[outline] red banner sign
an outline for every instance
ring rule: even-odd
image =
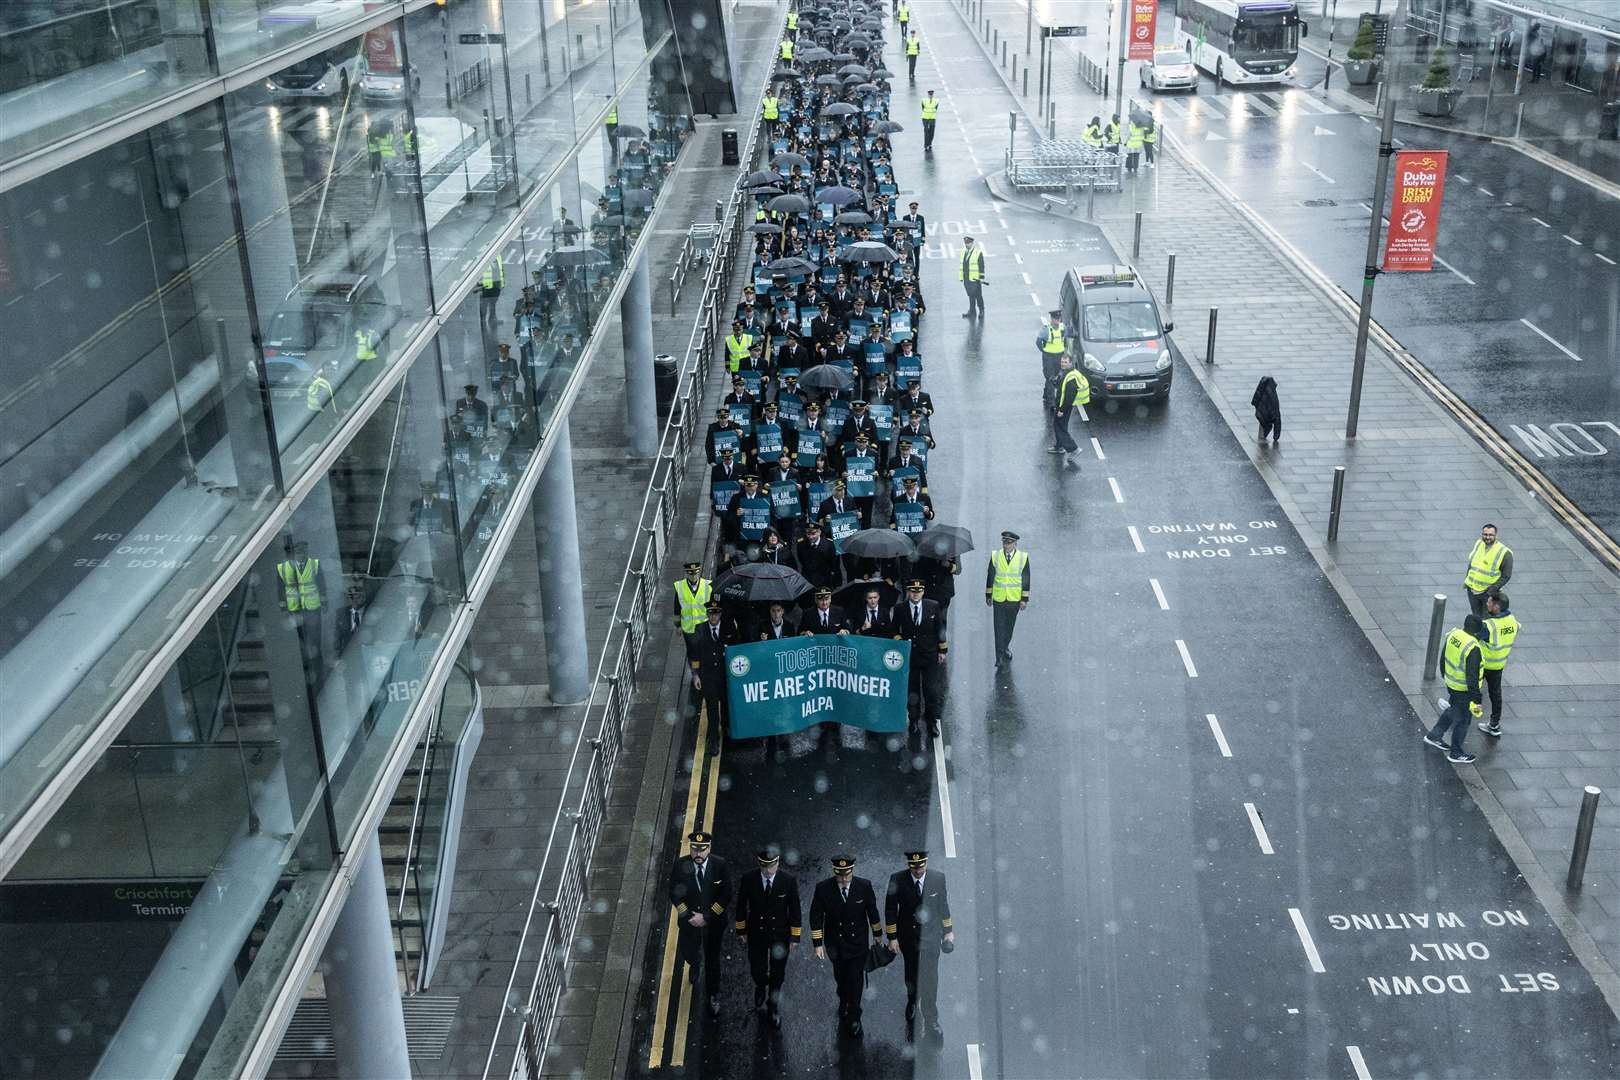
[[[1130,16],[1128,54],[1128,60],[1152,60],[1154,53],[1158,0],[1130,0]]]
[[[1395,160],[1396,177],[1383,263],[1384,271],[1431,271],[1433,267],[1448,154],[1444,151],[1398,151]]]

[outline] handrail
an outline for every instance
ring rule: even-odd
[[[610,625],[618,629],[604,646],[571,757],[505,990],[503,1011],[492,1034],[482,1077],[489,1080],[509,1011],[521,1019],[508,1077],[538,1080],[562,991],[596,842],[603,821],[634,688],[634,675],[649,637],[650,620],[695,434],[711,363],[719,337],[720,300],[729,293],[742,232],[744,192],[735,188],[725,204],[720,230],[677,385],[677,397],[665,426],[640,511]],[[571,822],[553,899],[541,902],[563,818]],[[751,119],[738,172],[750,170],[762,127],[761,103]],[[533,977],[521,1000],[515,997],[519,972],[526,962],[526,947],[539,930]],[[583,746],[592,753],[579,782],[577,799],[570,800]],[[536,915],[544,911],[545,926],[536,928]],[[598,717],[594,735],[587,737],[593,715]]]
[[[403,909],[413,886],[418,897],[418,915],[422,916],[420,901],[420,884],[416,869],[416,846],[428,781],[432,773],[443,712],[443,694],[431,714],[423,739],[422,763],[412,809],[411,822],[404,853],[398,898],[394,910],[395,929],[406,980],[405,993],[413,995],[419,988],[421,972],[426,959],[426,919],[422,918],[422,947],[414,973],[411,969],[403,922]]]

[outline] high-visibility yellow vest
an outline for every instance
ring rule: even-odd
[[[779,119],[779,103],[778,98],[774,95],[766,95],[762,102],[762,111],[763,119],[770,121],[774,121]]]
[[[321,602],[318,585],[319,559],[309,557],[301,568],[292,560],[281,561],[277,566],[277,571],[283,582],[286,608],[289,612],[320,610]]]
[[[674,583],[680,607],[680,623],[682,632],[689,634],[694,632],[707,618],[706,606],[712,594],[712,582],[705,578],[700,578],[698,587],[693,591],[684,578]]]
[[[1144,131],[1143,140],[1147,145],[1152,145],[1158,143],[1158,130],[1155,124],[1153,127],[1149,128]]]
[[[378,354],[374,348],[379,338],[374,330],[357,329],[355,333],[356,345],[356,360],[363,361],[376,359]]]
[[[373,153],[377,153],[381,154],[385,152],[385,148],[389,140],[378,129],[370,132],[367,140],[368,150]]]
[[[1474,593],[1482,593],[1501,578],[1501,563],[1511,550],[1499,541],[1486,550],[1483,540],[1477,540],[1470,554],[1469,567],[1465,580],[1465,588]]]
[[[1138,125],[1132,123],[1129,128],[1126,145],[1126,149],[1130,151],[1140,151],[1144,143],[1144,129]]]
[[[787,29],[790,31],[796,31],[798,28],[798,14],[790,11],[787,15],[786,22]]]
[[[1103,138],[1102,131],[1099,125],[1095,124],[1089,124],[1084,130],[1082,134],[1082,140],[1086,145],[1094,147],[1101,147],[1103,144]]]
[[[1481,665],[1484,670],[1503,670],[1519,629],[1519,624],[1515,617],[1508,613],[1500,616],[1484,618],[1484,622],[1487,632],[1486,638],[1480,641]]]
[[[983,248],[975,247],[969,252],[964,253],[964,257],[958,268],[959,272],[959,280],[978,281],[983,278]]]
[[[385,158],[393,158],[397,156],[396,144],[394,136],[390,135],[379,136],[378,142],[380,155]]]
[[[793,59],[794,48],[792,40],[785,39],[781,42],[780,49],[780,59],[790,61]]]
[[[407,155],[412,155],[415,151],[415,139],[413,130],[406,130],[401,137],[403,152]]]
[[[898,6],[897,16],[900,23],[903,27],[909,20],[910,16],[910,8],[908,3],[900,3]]]
[[[744,332],[741,336],[728,334],[724,340],[724,344],[727,352],[727,368],[732,373],[736,373],[739,369],[741,363],[749,354],[749,350],[752,343],[752,336]]]
[[[1079,370],[1071,368],[1063,377],[1060,382],[1057,394],[1057,403],[1059,407],[1088,404],[1090,400],[1089,382]]]
[[[908,56],[917,56],[920,52],[920,41],[915,37],[910,37],[906,43],[906,50],[905,54]]]
[[[1463,691],[1467,690],[1466,666],[1468,653],[1480,651],[1480,642],[1460,628],[1451,630],[1446,641],[1444,651],[1444,679],[1447,687],[1453,690]]]
[[[481,288],[487,290],[498,287],[505,287],[504,259],[498,253],[486,266],[480,280]]]
[[[1042,346],[1042,351],[1054,354],[1062,354],[1066,349],[1063,328],[1059,325],[1048,327],[1045,341]]]
[[[610,110],[605,119],[605,125],[616,126],[619,122],[615,104]]]
[[[316,375],[309,385],[306,391],[306,405],[311,412],[321,412],[332,402],[334,395],[332,384],[322,375]]]
[[[921,104],[921,118],[926,121],[936,119],[939,106],[939,102],[937,98],[930,97],[923,100]]]
[[[1018,601],[1023,599],[1022,576],[1028,561],[1028,553],[1017,549],[1010,559],[1006,558],[1004,550],[997,550],[992,553],[991,560],[994,571],[991,597],[993,601]]]
[[[1117,123],[1110,121],[1106,126],[1104,130],[1104,144],[1111,146],[1118,146],[1120,139],[1120,129]]]

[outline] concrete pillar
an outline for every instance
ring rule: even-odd
[[[621,300],[620,311],[624,358],[627,443],[632,457],[647,459],[656,455],[659,439],[655,386],[650,274],[647,257],[644,250],[632,268]]]
[[[587,699],[589,682],[581,567],[569,425],[566,417],[556,424],[550,437],[554,444],[531,501],[538,563],[550,698],[556,704],[575,704]]]
[[[380,1077],[410,1078],[411,1073],[380,847],[373,832],[360,857],[351,891],[331,933],[321,965],[332,1023],[338,1077],[348,1080],[369,1080]]]

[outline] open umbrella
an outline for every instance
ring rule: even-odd
[[[862,33],[855,33],[848,36],[845,40],[845,45],[850,48],[870,48],[872,44],[872,40],[866,35]]]
[[[774,170],[756,170],[745,175],[738,183],[739,188],[745,188],[770,184],[779,184],[783,178]]]
[[[769,563],[749,563],[734,567],[721,575],[714,585],[714,594],[722,600],[733,601],[777,601],[790,602],[812,589],[810,582],[791,567]]]
[[[764,268],[773,274],[782,274],[792,276],[804,276],[813,275],[817,269],[815,264],[805,259],[797,257],[785,257],[771,262]]]
[[[853,382],[853,376],[851,372],[843,368],[827,364],[819,364],[804,371],[799,378],[799,385],[804,388],[840,392],[848,388]]]
[[[607,254],[597,249],[586,246],[559,247],[547,255],[548,264],[561,267],[571,267],[603,264],[611,261]]]
[[[768,209],[774,212],[791,213],[807,213],[810,208],[808,201],[802,196],[794,194],[783,194],[771,198],[766,205]]]
[[[784,193],[784,189],[773,184],[766,184],[746,189],[747,194],[755,196],[770,196],[779,195]]]
[[[855,114],[860,111],[853,105],[845,102],[835,102],[824,107],[819,114],[823,117],[832,117]],[[837,80],[836,76],[832,78]]]
[[[853,53],[845,51],[831,54],[829,58],[832,61],[842,63],[854,62],[858,59]]]
[[[757,234],[778,234],[783,231],[781,226],[772,223],[764,222],[756,222],[749,226],[746,231]]]
[[[880,87],[874,83],[868,82],[861,82],[852,87],[853,91],[862,94],[874,94],[880,92]]]
[[[843,83],[846,88],[852,87],[865,81],[865,76],[858,74],[850,74],[843,77]]]
[[[871,71],[871,76],[874,80],[881,79],[890,79],[894,78],[894,73],[886,68],[880,66]]]
[[[870,528],[861,530],[843,541],[844,553],[860,557],[880,559],[907,558],[915,554],[915,546],[908,536],[895,530]]]
[[[919,555],[944,561],[948,561],[974,549],[971,533],[964,527],[934,523],[916,538],[917,551]]]
[[[816,189],[813,200],[818,204],[829,204],[835,206],[843,206],[860,201],[861,197],[859,193],[848,187],[836,185]]]
[[[849,225],[855,225],[870,224],[873,220],[870,215],[862,211],[846,211],[838,214],[834,219],[836,224]]]
[[[834,54],[827,50],[818,46],[812,46],[800,52],[800,58],[807,62],[821,62],[831,60]]]
[[[886,134],[904,131],[904,126],[895,121],[886,119],[878,121],[874,124],[871,130],[875,133],[880,134]]]
[[[642,128],[633,124],[621,124],[616,125],[614,132],[615,137],[620,138],[633,139],[646,138],[647,132]]]
[[[817,85],[830,86],[837,86],[842,85],[842,81],[841,77],[831,74],[825,74],[817,77],[815,81]]]
[[[792,152],[784,151],[777,154],[772,158],[771,163],[777,169],[789,169],[795,165],[807,169],[811,167],[811,161],[803,155]]]
[[[792,68],[777,68],[772,71],[771,76],[772,81],[789,80],[798,80],[804,77],[801,72]]]
[[[849,263],[888,263],[897,261],[899,256],[885,244],[875,241],[862,241],[850,245],[839,253],[839,261]]]
[[[848,63],[838,69],[838,74],[843,75],[847,75],[856,74],[864,77],[870,74],[869,68],[855,63]]]

